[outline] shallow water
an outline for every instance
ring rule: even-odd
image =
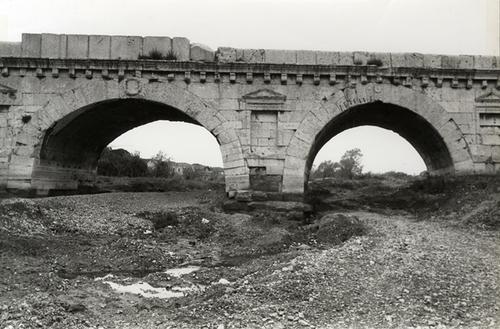
[[[165,299],[182,297],[191,292],[198,292],[203,291],[205,287],[202,285],[197,285],[185,280],[188,286],[175,286],[170,289],[160,287],[158,288],[152,286],[146,282],[141,281],[130,284],[122,284],[110,281],[115,276],[112,274],[108,274],[104,276],[95,278],[94,281],[101,281],[106,284],[107,284],[115,291],[121,293],[129,293],[139,295],[148,298],[156,298]],[[189,267],[173,268],[163,272],[174,277],[179,278],[187,274],[200,270],[200,267],[196,266],[187,266]]]
[[[193,272],[197,271],[201,269],[201,267],[197,266],[188,266],[186,267],[169,269],[163,272],[171,276],[179,278],[180,277],[184,275],[189,274]]]

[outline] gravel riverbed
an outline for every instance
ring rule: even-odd
[[[219,206],[220,195],[214,191],[204,192],[118,193],[54,197],[39,199],[4,199],[0,204],[0,328],[367,328],[499,328],[500,236],[498,230],[486,230],[475,227],[451,225],[449,221],[424,220],[413,214],[402,212],[342,211],[343,218],[351,218],[364,227],[363,234],[356,234],[341,243],[329,243],[308,225],[267,214],[223,213]]]

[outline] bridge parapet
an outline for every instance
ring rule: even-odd
[[[463,55],[456,56],[413,53],[383,53],[358,51],[346,52],[299,50],[252,49],[241,49],[226,47],[219,47],[216,52],[206,46],[191,42],[185,37],[158,37],[87,35],[31,34],[27,33],[22,35],[22,42],[0,42],[0,57],[15,57],[61,59],[115,59],[128,60],[146,59],[156,56],[167,58],[169,54],[178,61],[194,61],[224,63],[283,64],[331,66],[373,66],[381,68],[410,68],[479,70],[500,69],[500,57]]]

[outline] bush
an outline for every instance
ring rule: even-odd
[[[178,57],[176,53],[172,50],[170,50],[170,52],[169,50],[164,58],[166,60],[177,60],[177,56]]]
[[[155,212],[146,211],[136,214],[137,217],[143,218],[152,222],[154,229],[157,230],[164,228],[168,226],[176,226],[179,222],[175,213],[171,212]]]
[[[173,60],[177,60],[177,56],[176,53],[171,50],[169,51],[164,55],[163,56],[162,52],[157,49],[152,49],[148,54],[144,55],[139,55],[138,59],[142,59],[161,60],[168,60],[172,61]]]
[[[113,150],[109,147],[106,147],[102,152],[97,165],[97,171],[98,175],[109,176],[121,176],[134,177],[145,176],[147,173],[147,165],[145,161],[141,159],[138,153],[132,155],[128,151],[121,149]]]
[[[384,65],[383,64],[382,60],[381,60],[377,58],[370,58],[367,62],[368,65],[374,65],[379,67]]]
[[[366,229],[363,223],[355,216],[348,216],[340,214],[328,214],[321,218],[317,224],[312,226],[317,227],[316,236],[316,241],[323,243],[339,244],[349,239],[354,236],[360,236],[366,234]]]

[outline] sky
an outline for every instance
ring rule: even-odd
[[[340,51],[418,52],[423,53],[487,55],[499,55],[499,0],[198,0],[0,0],[0,41],[20,41],[22,32],[43,33],[160,36],[185,36],[192,42],[204,43],[214,49],[221,46],[244,48],[297,49]],[[215,166],[221,166],[221,156],[216,141],[204,128],[180,123],[156,122],[128,131],[112,143],[112,147],[122,147],[132,151],[139,151],[143,157],[151,157],[160,149],[177,161],[202,163]],[[425,169],[422,160],[411,146],[395,133],[375,127],[360,127],[340,133],[324,146],[315,159],[315,164],[327,159],[337,161],[347,149],[358,147],[362,150],[365,170],[375,172],[393,170],[417,173]]]

